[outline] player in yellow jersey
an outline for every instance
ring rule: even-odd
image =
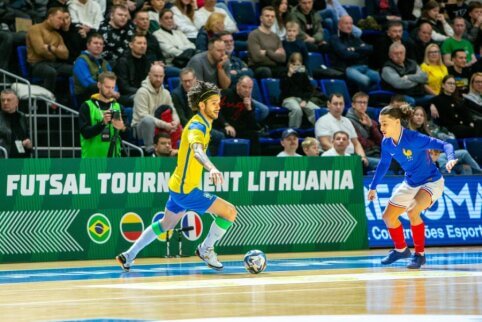
[[[224,266],[217,260],[217,256],[213,249],[216,241],[220,240],[226,231],[234,222],[237,212],[233,205],[219,197],[202,191],[199,188],[204,167],[209,172],[209,176],[215,185],[223,182],[222,173],[215,167],[206,154],[213,120],[217,119],[220,111],[220,90],[213,84],[200,81],[188,91],[188,97],[191,108],[196,113],[186,125],[183,130],[178,155],[177,166],[169,181],[169,198],[166,204],[164,218],[148,227],[130,248],[116,257],[117,261],[125,271],[129,271],[138,253],[161,234],[166,231],[174,228],[187,210],[192,210],[201,214],[208,212],[214,214],[216,217],[211,226],[207,238],[196,248],[196,254],[210,267],[220,271]]]

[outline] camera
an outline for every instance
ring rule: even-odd
[[[111,110],[113,109],[109,110],[109,112],[112,116],[112,119],[116,120],[120,120],[121,117],[120,112],[121,111],[115,110]]]
[[[296,71],[296,72],[300,73],[304,73],[306,70],[304,66],[299,66]]]

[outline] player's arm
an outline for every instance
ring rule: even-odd
[[[194,153],[194,158],[202,164],[205,169],[209,172],[209,176],[213,183],[216,184],[221,184],[223,183],[223,179],[222,174],[214,165],[209,159],[203,148],[203,145],[200,143],[193,143],[192,145],[192,149]]]
[[[370,202],[376,198],[376,188],[377,186],[385,175],[389,168],[391,163],[392,157],[389,152],[385,149],[384,150],[382,145],[381,159],[376,169],[375,174],[373,177],[372,181],[369,186],[369,191],[367,197]]]

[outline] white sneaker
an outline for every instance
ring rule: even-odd
[[[127,255],[126,257],[124,253],[122,253],[116,256],[116,260],[124,271],[125,272],[129,272],[131,267],[134,263],[134,260],[127,260]]]
[[[209,267],[214,269],[217,270],[222,270],[223,268],[223,264],[219,262],[217,258],[217,254],[214,252],[214,248],[212,247],[208,247],[205,249],[203,249],[200,244],[196,249],[195,253],[198,257],[202,259]]]

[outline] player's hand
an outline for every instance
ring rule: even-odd
[[[216,185],[219,184],[223,184],[224,180],[223,179],[222,173],[217,169],[214,166],[209,172],[209,178],[212,182],[212,183]]]
[[[105,125],[109,124],[110,121],[111,123],[112,118],[112,114],[110,110],[106,111],[104,111],[103,116],[103,122]]]
[[[370,201],[374,201],[372,200],[376,199],[377,195],[376,190],[369,190],[367,197],[367,199]]]
[[[446,166],[446,170],[450,173],[454,166],[457,164],[458,160],[459,159],[453,159],[455,160],[451,160],[447,162],[445,168]]]

